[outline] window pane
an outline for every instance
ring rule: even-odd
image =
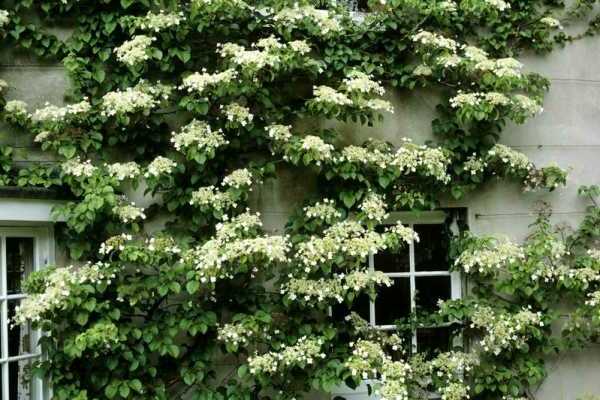
[[[417,351],[421,353],[432,355],[441,352],[449,351],[452,348],[451,343],[452,338],[451,335],[451,331],[449,327],[442,327],[438,328],[421,328],[417,330]]]
[[[392,325],[396,320],[410,315],[410,282],[409,278],[397,278],[393,280],[393,285],[389,287],[381,286],[378,289],[378,294],[375,303],[375,319],[376,325]]]
[[[33,270],[33,238],[15,238],[7,237],[6,242],[7,280],[7,294],[14,294],[21,293],[22,282]]]
[[[427,224],[423,225],[414,225],[415,230],[418,234],[420,241],[415,243],[415,271],[446,271],[449,269],[447,257],[449,249],[450,236],[446,225],[440,224]]]
[[[426,277],[415,277],[416,297],[416,302],[417,310],[419,311],[428,313],[437,311],[437,304],[439,300],[448,300],[451,296],[451,276],[428,276]]]
[[[20,360],[20,361],[9,362],[9,398],[17,400],[28,400],[32,399],[31,380],[30,376],[31,366],[31,360]]]
[[[21,355],[32,354],[36,346],[35,340],[30,323],[25,323],[27,324],[13,326],[11,323],[14,316],[16,308],[20,301],[16,301],[8,301],[8,317],[9,315],[8,340],[9,356],[12,357]]]
[[[410,268],[409,251],[408,245],[396,252],[384,251],[374,255],[374,269],[385,272],[409,272]]]

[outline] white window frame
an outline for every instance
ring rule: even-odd
[[[415,244],[412,240],[409,244],[409,272],[384,272],[384,274],[390,278],[409,278],[410,282],[410,306],[411,312],[416,312],[416,277],[450,276],[450,299],[458,299],[462,297],[462,280],[460,272],[444,270],[416,271],[415,262]],[[390,225],[399,222],[414,229],[414,225],[439,225],[445,223],[448,215],[445,211],[431,211],[427,212],[391,212],[389,216],[381,225]],[[376,328],[383,330],[396,330],[396,325],[376,325],[376,309],[374,300],[369,300],[369,323]],[[414,329],[412,333],[411,345],[413,354],[417,352],[417,329]],[[368,259],[369,269],[374,271],[374,255],[370,254]]]
[[[8,339],[9,335],[8,306],[8,301],[17,301],[26,298],[26,294],[7,294],[7,288],[6,237],[12,237],[33,238],[33,271],[37,271],[55,262],[53,226],[48,224],[40,225],[16,224],[12,222],[0,222],[0,327],[1,331],[0,350],[0,378],[2,382],[2,399],[9,399],[9,379],[15,379],[9,376],[9,363],[24,360],[30,360],[42,356],[39,345],[29,354],[13,356],[8,356]],[[37,377],[32,377],[30,385],[31,389],[30,396],[31,400],[44,400],[50,398],[49,389],[43,380]],[[31,343],[37,343],[43,333],[37,330],[31,332]]]

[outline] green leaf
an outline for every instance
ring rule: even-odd
[[[87,313],[81,312],[77,314],[75,319],[78,324],[83,326],[84,325],[88,322],[89,314]]]

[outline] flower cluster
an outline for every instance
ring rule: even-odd
[[[206,88],[215,87],[221,84],[226,84],[232,82],[237,76],[237,71],[230,69],[217,73],[211,74],[206,72],[206,68],[201,71],[203,72],[196,72],[183,79],[182,84],[179,88],[181,90],[187,90],[187,92],[194,92],[198,94],[202,94]]]
[[[222,185],[238,189],[251,186],[253,177],[251,171],[245,168],[235,170],[225,177],[222,182]]]
[[[72,291],[77,289],[80,285],[87,283],[96,284],[102,281],[110,284],[111,280],[115,278],[115,270],[108,264],[100,262],[92,264],[90,263],[78,267],[74,266],[56,268],[46,275],[44,281],[45,290],[41,293],[35,293],[24,299],[19,306],[17,306],[13,322],[16,325],[24,324],[28,321],[35,322],[39,321],[46,317],[49,313],[66,308],[71,297]]]
[[[311,135],[306,135],[302,140],[301,145],[301,149],[310,154],[315,161],[317,165],[320,165],[322,161],[328,160],[332,158],[332,153],[334,150],[334,146],[324,141],[320,137]]]
[[[412,41],[419,44],[427,47],[431,47],[435,49],[444,49],[449,51],[454,52],[459,48],[459,44],[455,41],[453,39],[447,38],[439,34],[427,31],[421,30],[416,34],[412,36]]]
[[[226,43],[219,46],[219,53],[222,57],[230,60],[234,65],[242,67],[247,71],[258,71],[268,67],[274,67],[280,64],[281,58],[277,53],[270,48],[263,50],[247,50],[242,46],[232,43]]]
[[[504,350],[512,348],[519,348],[526,344],[531,330],[544,327],[544,324],[541,312],[534,312],[528,308],[524,308],[520,311],[514,314],[500,313],[495,312],[492,308],[485,306],[478,306],[473,314],[471,318],[471,328],[476,328],[484,330],[487,334],[480,340],[480,344],[485,352],[489,352],[498,355]]]
[[[341,255],[357,259],[362,260],[370,254],[375,253],[388,248],[390,234],[395,236],[397,232],[391,231],[384,233],[379,233],[366,229],[360,222],[351,220],[345,220],[336,223],[324,231],[323,237],[318,237],[314,236],[304,242],[299,243],[297,247],[297,256],[299,260],[305,268],[305,272],[309,272],[313,268],[331,263]]]
[[[347,292],[359,292],[369,288],[382,285],[389,287],[392,283],[391,279],[383,273],[379,271],[353,271],[347,275],[343,274],[334,275],[332,279],[322,279],[317,280],[294,278],[290,279],[281,289],[281,294],[286,296],[291,300],[299,299],[307,302],[314,300],[318,302],[322,302],[326,300],[334,300],[341,304],[344,300]]]
[[[177,165],[174,161],[168,158],[161,156],[157,156],[147,167],[143,177],[149,178],[147,177],[160,177],[161,175],[170,174]]]
[[[357,164],[374,165],[382,169],[386,169],[393,159],[390,154],[381,152],[379,149],[366,149],[368,148],[352,145],[344,147],[341,152],[341,157],[336,161],[341,162],[348,162]]]
[[[369,340],[360,339],[355,343],[351,343],[352,351],[352,356],[344,364],[350,371],[353,376],[363,379],[376,379],[378,383],[376,387],[375,393],[382,400],[409,400],[408,381],[412,373],[412,369],[410,365],[403,361],[395,361],[387,354],[383,350],[380,344]]]
[[[16,117],[24,117],[29,115],[29,112],[27,110],[27,105],[24,101],[18,100],[11,100],[5,103],[4,110],[5,112]]]
[[[59,107],[46,103],[44,108],[35,111],[32,116],[32,121],[45,122],[58,122],[63,120],[68,117],[84,114],[90,111],[91,107],[90,103],[86,99],[78,103],[69,105],[63,107]]]
[[[451,351],[449,352],[440,353],[435,359],[431,360],[428,364],[431,374],[447,381],[462,381],[467,373],[472,370],[473,366],[477,364],[477,359],[476,355],[459,352]]]
[[[358,70],[352,70],[348,75],[343,81],[344,86],[348,92],[360,92],[366,94],[371,94],[382,95],[386,92],[381,84],[377,82],[372,80],[372,76]]]
[[[140,219],[142,220],[146,219],[146,215],[144,213],[144,209],[135,206],[135,203],[132,202],[131,204],[127,204],[114,207],[113,211],[123,223],[133,222]]]
[[[133,236],[129,234],[122,233],[119,235],[113,236],[109,238],[101,244],[99,251],[99,255],[107,255],[117,250],[122,252],[125,248],[125,244],[133,240]]]
[[[144,35],[136,35],[130,40],[124,42],[121,46],[114,49],[117,59],[127,65],[133,66],[149,59],[150,55],[149,49],[156,38]]]
[[[141,174],[141,170],[138,164],[134,162],[127,162],[125,163],[119,163],[107,164],[106,166],[108,173],[111,177],[115,177],[118,181],[122,181],[128,179],[135,179]]]
[[[476,70],[483,71],[490,71],[498,77],[520,77],[522,73],[523,64],[517,60],[513,58],[502,58],[497,60],[486,59],[478,62],[474,66]]]
[[[482,159],[477,157],[475,153],[471,156],[464,162],[463,167],[464,170],[471,175],[477,175],[484,172],[487,167],[487,162]]]
[[[220,279],[233,279],[236,273],[247,272],[253,274],[257,272],[256,265],[267,265],[279,262],[286,262],[288,258],[287,254],[290,248],[287,238],[282,236],[256,236],[256,219],[246,214],[245,217],[218,225],[215,236],[203,244],[188,251],[183,256],[184,263],[189,264],[195,268],[201,283],[213,283]],[[251,223],[250,228],[245,224]]]
[[[4,27],[6,25],[10,22],[9,13],[7,10],[1,9],[0,12],[0,27]]]
[[[225,106],[220,107],[222,111],[225,115],[228,122],[234,125],[238,125],[245,126],[253,121],[254,115],[250,113],[250,109],[241,105],[237,103],[232,103]]]
[[[296,3],[293,8],[285,8],[279,11],[273,18],[274,21],[282,26],[289,27],[297,27],[307,22],[313,25],[318,33],[325,36],[343,32],[343,27],[338,19],[323,11],[309,5],[300,6]]]
[[[213,153],[216,149],[229,143],[223,135],[221,130],[213,131],[210,126],[205,122],[194,119],[190,123],[186,125],[178,132],[173,132],[172,135],[171,141],[178,152],[189,148],[193,146],[199,150]]]
[[[516,151],[505,145],[500,144],[496,144],[487,152],[488,162],[500,161],[507,168],[510,173],[519,174],[526,173],[532,169],[533,165],[526,155],[520,152]]]
[[[390,165],[399,169],[400,173],[408,174],[417,172],[418,169],[427,176],[432,177],[441,182],[447,183],[451,180],[447,170],[451,162],[450,157],[440,148],[433,148],[423,145],[415,145],[411,143],[405,143],[405,145],[399,148],[391,160]]]
[[[177,244],[174,238],[167,236],[159,236],[157,237],[153,237],[146,239],[145,243],[145,247],[148,251],[153,252],[167,254],[180,254],[182,250]]]
[[[545,25],[551,28],[559,29],[563,29],[563,27],[558,19],[550,17],[545,17],[540,19],[540,22]]]
[[[311,338],[303,336],[293,345],[284,345],[279,351],[275,351],[260,355],[255,355],[248,358],[248,364],[250,373],[254,375],[262,374],[269,375],[273,375],[295,367],[302,368],[312,365],[319,359],[323,359],[327,356],[322,352],[323,342],[322,338]]]
[[[500,11],[504,11],[511,8],[510,3],[504,0],[484,0],[485,3],[490,6]]]
[[[466,273],[470,273],[476,271],[482,274],[494,274],[502,267],[509,263],[513,263],[524,258],[523,249],[519,246],[506,240],[502,241],[494,240],[487,243],[483,246],[477,246],[464,250],[456,260],[455,265],[461,267]]]
[[[77,158],[68,160],[62,163],[61,167],[64,173],[67,175],[73,176],[78,178],[83,177],[91,177],[98,168],[91,164],[91,160],[81,161],[78,156]]]
[[[142,82],[134,87],[129,87],[123,91],[119,89],[115,91],[107,93],[102,97],[102,106],[103,110],[102,114],[106,116],[113,116],[137,112],[147,112],[159,104],[160,99],[168,99],[170,92],[169,88],[160,84],[153,86],[148,85],[144,82]]]
[[[155,32],[159,32],[170,27],[179,26],[181,22],[185,19],[183,12],[177,13],[166,13],[162,10],[158,13],[154,13],[150,11],[143,17],[138,17],[134,19],[134,24],[138,29],[147,30]]]
[[[329,222],[342,218],[342,213],[335,207],[335,201],[330,199],[325,198],[325,199],[310,206],[307,206],[303,208],[304,213],[307,218],[313,218],[328,222]]]
[[[320,103],[331,104],[339,106],[349,106],[353,104],[352,100],[345,94],[338,91],[328,86],[321,85],[313,87],[314,99],[315,102]]]
[[[223,211],[228,209],[237,205],[228,192],[219,192],[213,185],[205,187],[202,187],[192,192],[189,204],[192,205],[197,205],[203,208],[208,208],[219,211]]]
[[[388,217],[386,210],[387,206],[384,197],[373,192],[369,192],[365,197],[362,202],[359,206],[360,211],[366,216],[368,220],[376,221],[381,222]]]
[[[291,130],[292,126],[286,125],[274,124],[276,125],[270,125],[265,128],[267,132],[268,137],[272,139],[277,142],[287,142],[291,139],[292,135]]]

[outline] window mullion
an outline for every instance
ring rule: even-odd
[[[1,339],[0,343],[1,357],[4,358],[8,357],[8,311],[6,295],[7,297],[7,273],[6,250],[6,236],[1,235],[0,238],[0,294],[2,298],[0,302],[0,320]],[[9,363],[4,361],[1,365],[2,395],[3,399],[9,399]]]
[[[410,301],[411,311],[413,314],[416,310],[416,300],[415,296],[416,292],[415,264],[415,251],[414,240],[412,240],[409,245],[409,257],[410,289]],[[412,347],[413,353],[417,353],[417,333],[415,328],[412,333]],[[411,229],[414,229],[414,224],[410,224]]]
[[[375,306],[375,302],[371,299],[369,299],[369,322],[371,326],[375,326],[376,324],[375,313],[376,313]],[[374,254],[370,253],[368,258],[369,270],[369,271],[373,272],[374,270]]]

